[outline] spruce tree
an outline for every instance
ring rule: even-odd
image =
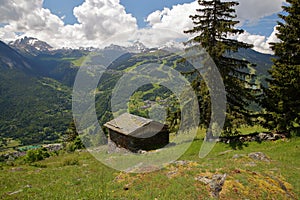
[[[287,0],[288,5],[282,7],[286,14],[279,14],[279,16],[282,20],[282,22],[278,22],[277,28],[278,32],[277,36],[281,42],[275,43],[271,43],[271,47],[274,51],[276,58],[273,66],[270,71],[271,78],[268,82],[270,87],[264,89],[265,96],[262,104],[268,113],[265,116],[265,125],[269,128],[279,132],[290,133],[298,130],[298,135],[300,135],[299,131],[300,119],[300,0]]]
[[[76,129],[75,121],[73,119],[70,123],[68,128],[65,133],[65,141],[68,142],[73,142],[79,135]]]
[[[76,150],[77,149],[82,149],[84,148],[84,144],[83,144],[78,132],[77,133],[76,125],[74,120],[72,120],[68,128],[65,133],[65,142],[67,142],[67,146],[66,147],[67,151],[71,151],[72,152]]]
[[[248,65],[252,65],[246,60],[237,58],[234,54],[236,52],[241,48],[251,48],[252,45],[232,39],[235,35],[243,33],[243,30],[234,27],[240,22],[236,20],[235,7],[239,4],[236,2],[224,2],[220,0],[199,0],[198,4],[202,7],[196,10],[198,14],[190,16],[195,26],[191,30],[183,31],[186,33],[196,35],[188,42],[196,45],[200,44],[208,53],[215,63],[223,79],[226,91],[227,105],[227,117],[225,123],[225,134],[233,133],[240,122],[236,122],[240,119],[244,121],[248,119],[249,110],[246,108],[253,99],[250,87],[247,88],[248,84],[244,79],[248,75],[247,71]],[[210,108],[208,101],[211,100],[203,95],[200,105],[200,113],[205,116],[201,116],[201,121],[206,123],[205,126],[207,127],[210,120],[206,118],[210,116],[206,114],[210,112]],[[201,94],[208,95],[207,89],[202,86],[201,90],[202,90]],[[203,82],[198,85],[203,85]]]

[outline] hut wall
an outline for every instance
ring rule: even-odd
[[[163,129],[162,131],[152,136],[147,138],[143,138],[135,137],[129,135],[125,135],[112,130],[109,130],[110,139],[118,146],[120,146],[134,152],[136,152],[139,150],[152,150],[164,147],[165,146],[169,143],[169,134],[167,130]]]

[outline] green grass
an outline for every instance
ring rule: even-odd
[[[43,85],[51,88],[54,90],[65,92],[71,93],[70,87],[69,89],[67,86],[65,86],[59,82],[53,79],[48,78],[44,78],[39,82]]]
[[[18,147],[20,145],[20,141],[11,139],[9,139],[9,141],[7,145],[7,149],[8,148]]]
[[[0,147],[0,155],[6,154],[11,152],[16,151],[13,149],[19,147],[21,143],[19,142],[21,141],[10,139],[12,138],[6,138],[7,140],[7,146],[6,146],[1,149]]]
[[[84,56],[78,59],[73,59],[71,60],[74,65],[75,66],[79,67],[84,63],[87,58],[87,56]]]
[[[134,65],[125,69],[124,72],[129,72],[135,69],[139,66],[145,63],[147,61],[140,61],[142,62],[138,62]]]
[[[238,131],[245,135],[248,134],[258,132],[256,133],[264,132],[268,132],[269,130],[258,125],[256,125],[251,127],[249,126],[242,126],[236,130],[238,130]]]
[[[135,174],[122,173],[104,166],[91,155],[85,151],[68,154],[64,153],[58,156],[54,156],[42,161],[37,162],[32,165],[23,164],[19,161],[18,166],[9,166],[5,165],[0,168],[0,199],[153,199],[210,199],[208,188],[209,187],[200,182],[194,180],[197,175],[205,175],[210,176],[214,173],[227,173],[226,181],[220,196],[221,199],[289,199],[285,192],[277,187],[279,184],[270,177],[275,177],[283,183],[290,193],[297,200],[300,196],[300,157],[299,153],[300,145],[300,138],[295,138],[287,140],[281,140],[273,142],[264,142],[260,144],[255,142],[249,143],[243,149],[237,150],[232,150],[227,144],[217,144],[207,157],[203,159],[198,158],[198,153],[202,143],[203,131],[179,160],[188,160],[193,161],[186,165],[177,165],[173,164],[165,166],[162,170],[149,173]],[[269,163],[260,161],[254,161],[246,156],[234,160],[232,156],[236,154],[246,154],[259,151],[264,153],[273,160]],[[255,166],[247,165],[254,162]],[[219,154],[226,151],[227,153]]]

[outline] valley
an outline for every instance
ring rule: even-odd
[[[93,58],[93,52],[90,54],[90,50],[80,49],[82,50],[62,49],[52,50],[50,45],[44,42],[31,38],[25,38],[21,41],[17,41],[8,45],[1,43],[0,49],[1,73],[1,92],[0,106],[3,114],[0,120],[0,132],[1,136],[16,140],[20,140],[21,144],[28,144],[56,142],[62,141],[62,137],[71,120],[71,98],[72,88],[76,75],[77,71],[82,63],[86,60],[88,53]],[[192,69],[184,63],[177,62],[175,58],[162,58],[158,50],[152,53],[144,47],[142,50],[131,47],[128,49],[117,46],[111,46],[104,49],[94,50],[96,56],[101,55],[105,56],[129,51],[144,51],[140,53],[125,54],[109,66],[99,82],[98,90],[99,92],[96,96],[96,109],[100,124],[104,124],[107,121],[112,118],[109,99],[111,95],[112,90],[119,79],[123,74],[141,65],[149,64],[159,62],[165,62],[166,66],[169,66],[183,73]],[[239,52],[236,56],[253,61],[257,66],[252,70],[256,77],[256,83],[259,84],[268,76],[267,71],[271,66],[271,56],[258,53],[252,50]],[[149,96],[147,90],[152,90],[150,85],[150,88],[141,88],[144,94],[139,97],[140,107],[145,105],[145,100],[154,100],[158,97],[169,96],[163,88],[158,88]],[[132,110],[140,110],[137,107]]]

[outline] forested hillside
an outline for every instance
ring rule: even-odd
[[[1,95],[0,100],[0,108],[1,112],[0,119],[0,133],[1,137],[17,139],[21,141],[22,144],[31,144],[43,142],[51,142],[56,141],[61,137],[61,133],[65,131],[71,120],[71,88],[53,79],[41,76],[40,74],[35,71],[35,65],[27,58],[18,53],[6,45],[1,42],[0,51],[0,91]]]

